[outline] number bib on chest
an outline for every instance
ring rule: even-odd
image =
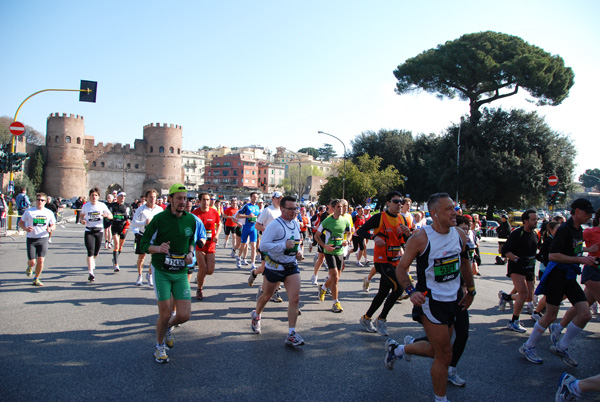
[[[459,258],[457,254],[456,255],[443,258],[435,259],[433,269],[434,267],[435,281],[438,282],[445,282],[453,280],[459,275]]]
[[[186,268],[185,255],[174,254],[166,254],[165,259],[163,266],[166,270],[175,271],[181,270]]]

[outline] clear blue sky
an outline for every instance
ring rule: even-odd
[[[5,59],[0,65],[0,115],[13,116],[19,104],[32,93],[45,88],[78,88],[80,79],[99,81],[97,104],[80,103],[75,93],[43,93],[29,100],[21,110],[18,119],[45,134],[47,116],[53,112],[84,115],[87,134],[95,136],[96,141],[130,143],[141,137],[143,125],[153,122],[182,124],[185,149],[193,150],[203,146],[284,146],[294,150],[307,146],[319,147],[327,141],[342,155],[342,145],[334,139],[316,133],[320,130],[339,136],[350,149],[350,141],[362,131],[397,128],[419,133],[440,133],[469,110],[467,102],[440,100],[429,94],[395,95],[393,70],[407,58],[466,33],[491,30],[517,35],[551,53],[561,55],[577,75],[569,97],[559,107],[536,107],[525,101],[525,93],[491,105],[539,110],[554,130],[570,135],[579,151],[576,173],[600,166],[596,99],[599,93],[600,2],[596,1],[430,1],[426,2],[388,1],[204,1],[31,1],[5,0],[0,3],[0,42]]]

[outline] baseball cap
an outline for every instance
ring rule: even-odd
[[[461,207],[459,206],[455,206],[454,210],[457,211],[461,210]]]
[[[169,195],[173,195],[172,194],[184,192],[187,193],[187,190],[183,184],[179,183],[176,183],[172,185],[169,190]]]
[[[283,194],[282,193],[278,191],[274,191],[272,195],[272,198],[279,198],[283,197]]]
[[[594,213],[594,209],[592,203],[588,200],[584,198],[577,198],[571,205],[571,210],[573,211],[576,209],[580,209],[586,212],[587,213]]]
[[[360,205],[357,205],[355,208],[356,210],[364,208]]]
[[[264,200],[261,198],[260,197],[257,201],[257,203],[264,203]]]
[[[464,217],[465,218],[469,220],[469,221],[473,221],[472,217],[470,215],[466,214],[467,215],[463,215]]]
[[[117,190],[113,190],[112,192],[113,194],[117,194]]]
[[[126,196],[126,193],[122,191],[120,192],[119,192],[117,196]]]
[[[367,205],[363,208],[365,209],[369,209],[370,211],[371,207],[370,205]]]

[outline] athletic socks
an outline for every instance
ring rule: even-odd
[[[288,335],[293,335],[291,334],[295,332],[295,327],[289,327]]]
[[[571,342],[571,341],[584,329],[577,326],[572,322],[570,323],[569,323],[567,327],[567,331],[562,336],[558,344],[558,348],[562,350],[566,350]]]
[[[537,321],[534,326],[531,334],[527,341],[526,340],[525,346],[529,348],[534,348],[536,345],[538,341],[546,330],[547,328],[542,327]]]

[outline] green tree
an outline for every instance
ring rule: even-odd
[[[466,34],[455,40],[447,42],[407,60],[393,72],[397,80],[396,92],[400,95],[418,90],[422,90],[435,94],[441,98],[456,98],[469,101],[471,121],[476,126],[481,116],[480,106],[516,94],[521,87],[537,100],[537,105],[558,105],[567,97],[574,82],[574,74],[571,68],[564,65],[564,61],[560,56],[551,54],[536,46],[529,44],[519,37],[490,31]]]
[[[45,138],[43,134],[36,130],[31,126],[25,125],[25,130],[24,134],[26,142],[35,145],[45,145]],[[7,116],[2,116],[0,119],[0,139],[3,143],[7,143],[12,140],[12,135],[8,129],[10,125],[14,120]]]
[[[29,164],[29,173],[28,173],[32,183],[37,191],[40,191],[43,179],[44,166],[45,162],[44,161],[42,152],[40,148],[37,148],[35,152],[31,162]]]
[[[329,160],[337,155],[336,151],[334,150],[332,145],[330,144],[325,143],[322,148],[318,148],[319,156],[322,160],[329,161]]]
[[[584,187],[589,188],[596,188],[600,192],[600,169],[594,168],[596,169],[587,169],[583,174],[579,176],[579,180],[583,185]]]
[[[314,158],[316,159],[319,158],[319,150],[313,147],[306,147],[301,149],[300,149],[296,152],[300,153],[304,153],[310,155]]]
[[[28,195],[31,200],[34,200],[36,192],[37,192],[33,183],[27,175],[26,174],[15,176],[14,183],[15,195],[19,193],[23,187],[25,187]]]

